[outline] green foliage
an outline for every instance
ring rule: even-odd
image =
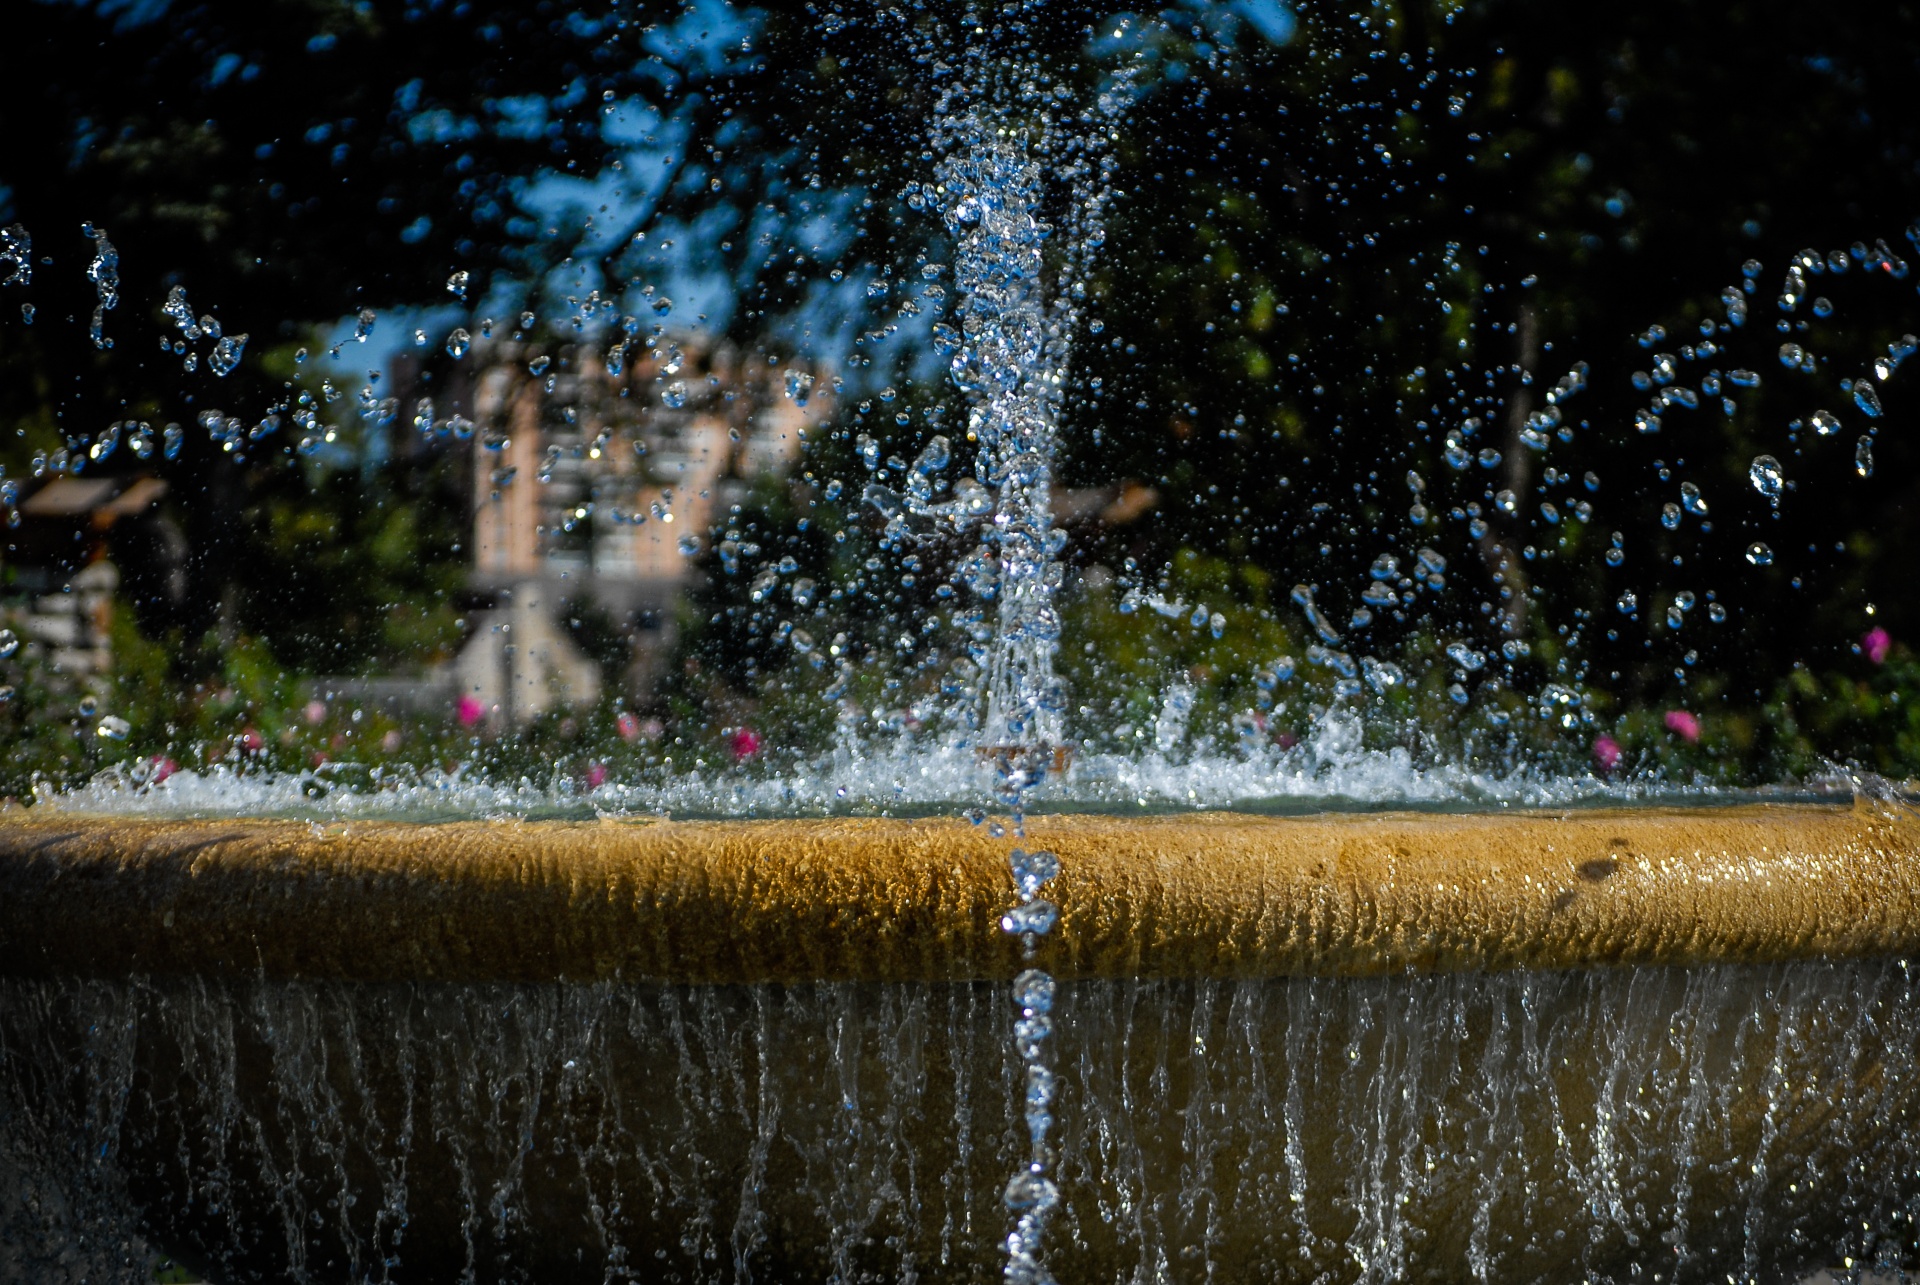
[[[1912,288],[1859,271],[1819,279],[1834,315],[1781,314],[1772,300],[1788,253],[1892,241],[1920,210],[1920,121],[1910,109],[1920,18],[1909,6],[1844,6],[1805,24],[1748,3],[1564,7],[1450,2],[1299,9],[1299,34],[1281,47],[1168,25],[1139,54],[1141,99],[1118,131],[1113,223],[1084,291],[1101,330],[1079,335],[1060,485],[1153,484],[1159,507],[1125,529],[1077,528],[1062,650],[1076,736],[1100,746],[1150,742],[1170,679],[1192,685],[1194,727],[1299,739],[1337,698],[1367,710],[1369,738],[1421,757],[1586,767],[1596,734],[1619,740],[1626,770],[1723,781],[1800,777],[1835,759],[1900,776],[1920,771],[1912,651],[1875,666],[1850,649],[1869,622],[1920,638],[1920,609],[1905,588],[1920,539],[1912,364],[1886,383],[1872,477],[1854,469],[1853,438],[1789,433],[1817,407],[1853,414],[1841,385],[1915,322]],[[953,716],[975,604],[953,574],[974,543],[949,533],[906,549],[883,541],[850,439],[869,432],[903,456],[961,420],[945,386],[903,383],[897,404],[848,407],[792,488],[764,485],[714,533],[657,706],[663,740],[620,734],[619,707],[544,720],[513,741],[476,740],[450,719],[305,711],[313,675],[414,672],[457,647],[467,519],[460,460],[426,448],[359,470],[297,462],[281,437],[239,463],[193,427],[204,409],[265,406],[315,382],[291,349],[360,306],[447,305],[446,272],[469,268],[473,295],[536,300],[562,264],[613,296],[666,263],[634,231],[708,227],[706,270],[737,287],[717,323],[751,346],[845,273],[900,274],[945,255],[938,221],[895,197],[927,173],[925,130],[937,76],[857,21],[827,36],[796,11],[760,14],[750,57],[667,57],[652,16],[615,9],[558,22],[510,0],[459,6],[274,0],[247,7],[159,6],[139,21],[103,4],[27,4],[12,31],[19,47],[89,52],[26,63],[12,90],[46,117],[0,161],[0,202],[36,234],[35,325],[0,325],[0,454],[16,479],[32,455],[128,417],[188,425],[182,458],[145,464],[173,482],[167,513],[188,543],[185,605],[116,621],[116,709],[136,727],[124,747],[93,736],[37,661],[11,662],[6,793],[158,755],[279,767],[474,763],[517,780],[731,762],[731,728],[769,730],[769,756],[830,745],[847,719],[911,730]],[[1344,646],[1400,669],[1341,698],[1288,591],[1304,580],[1332,617],[1348,619],[1376,556],[1443,553],[1449,589],[1381,616]],[[651,206],[536,221],[527,195],[547,180],[606,180],[623,144],[601,127],[611,103],[672,116],[686,130]],[[1635,431],[1630,373],[1652,361],[1634,337],[1658,321],[1676,349],[1714,329],[1708,367],[1761,369],[1763,387]],[[151,354],[169,285],[256,339],[242,368],[224,381]],[[1062,3],[1022,27],[1043,62],[1089,96],[1112,65],[1086,47],[1086,13]],[[113,352],[87,344],[81,220],[101,222],[121,246],[124,303],[107,317]],[[1525,413],[1575,359],[1593,376],[1543,455],[1518,444]],[[1159,594],[1186,614],[1119,611],[1130,566],[1168,571]],[[1766,263],[1744,329],[1712,328],[1749,255]],[[1797,488],[1775,512],[1745,481],[1757,452],[1779,455]],[[575,632],[609,666],[621,652],[620,628],[585,612]],[[1450,466],[1447,437],[1469,423],[1498,468]],[[1663,622],[1681,592],[1729,610],[1726,624]],[[1661,523],[1682,482],[1701,486],[1712,517]],[[1821,359],[1804,377],[1781,371],[1779,323]],[[1456,642],[1502,660],[1457,678],[1445,650]],[[760,569],[793,558],[771,601],[753,600]],[[1255,676],[1290,654],[1297,676],[1266,693]],[[807,239],[822,221],[847,236],[824,257]],[[1669,709],[1699,718],[1697,745],[1667,727]],[[372,428],[352,443],[365,461],[389,447]],[[1778,555],[1764,568],[1743,555],[1760,538]],[[1581,698],[1528,703],[1554,684]]]

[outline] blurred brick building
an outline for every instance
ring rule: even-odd
[[[559,704],[587,704],[599,698],[604,675],[562,627],[587,604],[632,641],[620,686],[635,693],[651,688],[674,641],[672,621],[708,529],[757,482],[785,477],[799,458],[808,433],[833,413],[830,380],[815,371],[745,354],[695,333],[663,334],[648,348],[636,343],[616,371],[597,350],[517,342],[484,343],[470,358],[473,589],[481,606],[471,616],[473,635],[455,664],[458,692],[478,702],[490,720],[517,723]]]

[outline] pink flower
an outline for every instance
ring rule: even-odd
[[[1592,755],[1598,768],[1603,772],[1611,772],[1618,768],[1624,754],[1619,743],[1610,735],[1603,733],[1594,739],[1591,749]]]
[[[243,731],[239,738],[240,747],[247,753],[257,753],[264,749],[264,739],[256,729],[249,727]]]
[[[618,733],[623,740],[631,741],[640,735],[641,727],[638,718],[630,712],[622,712],[616,718],[615,725]]]
[[[305,706],[304,713],[306,721],[311,725],[316,725],[322,722],[326,716],[327,708],[325,702],[317,699],[311,701]]]
[[[1884,664],[1891,650],[1893,640],[1886,629],[1876,626],[1868,631],[1861,639],[1861,649],[1870,661],[1877,666]]]
[[[1700,724],[1696,716],[1686,710],[1668,710],[1664,718],[1665,725],[1669,730],[1678,734],[1689,744],[1697,743],[1700,736]]]
[[[741,727],[734,732],[730,739],[730,746],[736,762],[741,762],[757,754],[761,747],[761,739],[755,731],[748,727]]]
[[[150,778],[152,784],[160,784],[178,771],[179,767],[176,761],[168,757],[157,755],[151,759],[152,771]]]
[[[457,719],[462,727],[471,728],[485,717],[485,707],[478,698],[469,693],[461,695],[456,706]]]
[[[605,765],[597,762],[589,765],[585,778],[587,786],[590,790],[599,788],[607,781],[609,773]]]
[[[399,750],[403,741],[402,733],[397,729],[390,729],[382,736],[381,745],[384,752],[393,753]]]

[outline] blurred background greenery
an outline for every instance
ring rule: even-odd
[[[30,497],[39,457],[80,452],[111,422],[184,423],[179,455],[116,453],[89,476],[155,474],[170,485],[153,512],[99,537],[123,575],[110,625],[113,665],[91,705],[29,645],[6,662],[0,795],[124,766],[263,765],[358,785],[377,772],[453,769],[578,784],[813,752],[848,734],[908,736],[935,722],[964,638],[940,594],[967,544],[893,547],[860,497],[859,434],[906,458],[962,418],[922,325],[856,286],[945,260],[944,230],[913,194],[931,173],[928,129],[961,7],[560,4],[518,0],[266,0],[244,7],[147,0],[30,0],[8,19],[20,50],[0,171],[0,220],[34,236],[32,284],[0,290],[0,459]],[[1307,583],[1344,625],[1378,557],[1439,553],[1448,586],[1349,633],[1347,648],[1396,667],[1353,697],[1369,743],[1439,760],[1751,783],[1801,776],[1837,761],[1900,777],[1920,773],[1914,370],[1881,381],[1882,417],[1862,420],[1843,386],[1920,325],[1907,231],[1920,213],[1920,11],[1907,4],[1696,3],[1544,6],[1495,1],[1290,10],[1276,4],[1192,4],[1131,18],[1067,3],[1031,6],[979,38],[1026,49],[1085,102],[1132,64],[1137,98],[1112,140],[1114,212],[1091,278],[1059,470],[1063,490],[1141,487],[1140,512],[1072,521],[1063,647],[1076,735],[1091,750],[1157,745],[1174,689],[1192,693],[1186,733],[1168,751],[1299,744],[1336,698],[1290,588]],[[446,708],[405,713],[323,696],[327,676],[411,675],[451,660],[472,627],[470,453],[320,397],[321,355],[369,307],[421,380],[454,383],[445,330],[532,310],[528,334],[558,346],[593,323],[592,291],[626,312],[656,283],[719,342],[840,372],[833,431],[813,436],[794,476],[748,483],[702,543],[659,678],[639,686],[621,678],[632,622],[579,602],[563,622],[609,675],[600,699],[499,736]],[[1761,263],[1745,327],[1713,329],[1714,366],[1758,370],[1761,387],[1637,433],[1633,373],[1722,320],[1749,258]],[[302,390],[338,430],[338,449],[304,457],[279,439],[234,452],[196,426],[207,406],[289,407]],[[183,373],[161,306],[175,285],[250,341],[233,374]],[[762,608],[729,543],[844,591],[802,620],[807,651]],[[111,232],[122,300],[94,346],[87,222]],[[1775,306],[1789,257],[1807,247],[1851,266],[1810,280],[1831,314]],[[1538,455],[1519,436],[1576,361],[1590,386],[1565,403],[1567,439]],[[59,589],[29,573],[73,556],[18,537],[3,565],[17,601]],[[1779,456],[1795,488],[1776,509],[1747,483],[1756,453]],[[1451,468],[1446,446],[1470,419],[1495,468]],[[1789,427],[1830,406],[1848,422],[1833,438]],[[1662,521],[1686,480],[1711,512]],[[1816,353],[1811,372],[1782,369],[1783,340]],[[1188,610],[1119,609],[1130,588]],[[1491,663],[1461,672],[1444,650],[1459,641]],[[128,720],[125,740],[97,734],[102,710]],[[606,195],[645,164],[641,197]],[[1875,466],[1862,477],[1854,443],[1870,431]]]

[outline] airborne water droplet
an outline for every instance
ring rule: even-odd
[[[1832,436],[1840,430],[1841,424],[1838,418],[1831,412],[1824,409],[1815,411],[1809,418],[1810,424],[1819,436]]]
[[[449,356],[456,360],[463,358],[469,350],[471,340],[469,332],[463,328],[456,328],[450,332],[446,340],[445,349]]]
[[[1016,847],[1008,855],[1009,866],[1017,887],[1024,897],[1033,898],[1041,888],[1059,874],[1059,863],[1056,854],[1043,850],[1030,852]]]
[[[1785,486],[1784,471],[1780,462],[1774,456],[1764,454],[1754,457],[1749,469],[1749,478],[1755,489],[1769,499],[1776,509]]]
[[[1855,455],[1855,467],[1858,474],[1863,478],[1871,477],[1874,470],[1873,441],[1872,436],[1863,435],[1858,439]]]
[[[1774,555],[1769,546],[1763,542],[1754,542],[1747,547],[1746,554],[1747,561],[1756,566],[1768,566],[1772,564]]]
[[[216,376],[224,377],[238,366],[249,336],[242,333],[237,335],[228,335],[219,339],[207,359],[209,367]]]
[[[1875,389],[1862,377],[1854,382],[1852,388],[1854,401],[1861,411],[1870,417],[1879,418],[1883,412],[1882,405]]]

